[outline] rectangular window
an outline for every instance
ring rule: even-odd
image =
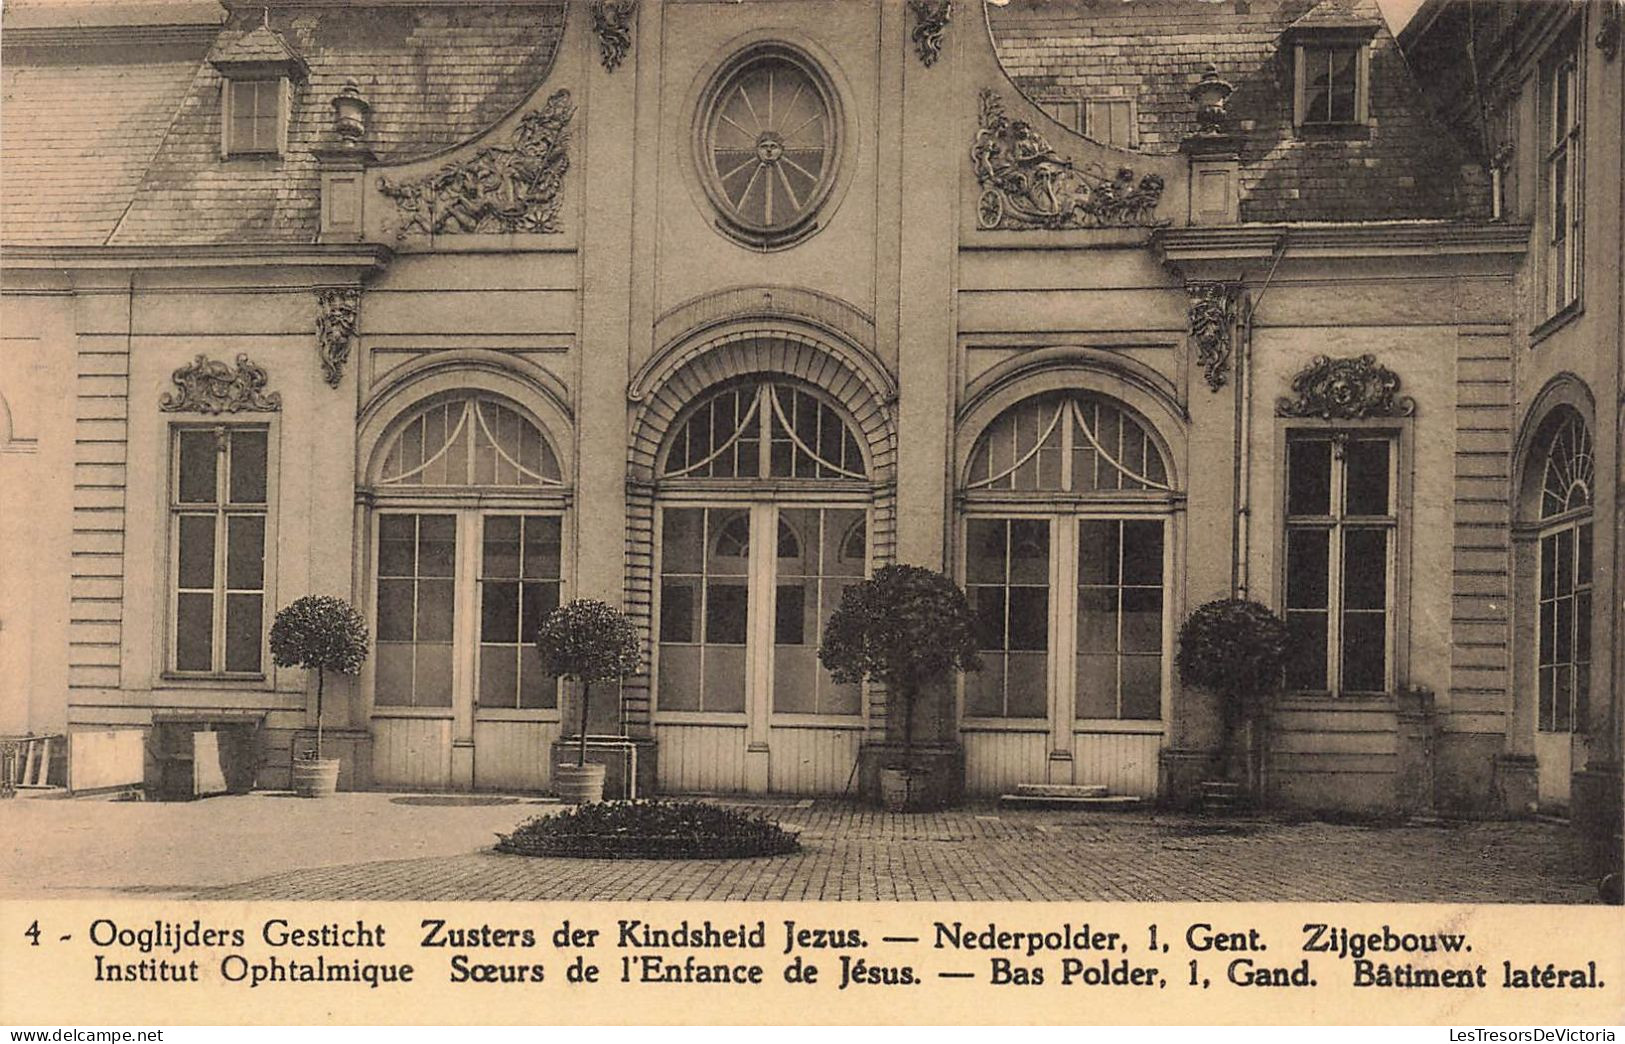
[[[1539,705],[1538,729],[1547,732],[1585,732],[1590,674],[1590,632],[1592,597],[1592,524],[1588,520],[1540,537],[1539,655],[1538,660]]]
[[[562,582],[562,518],[544,515],[489,515],[484,518],[479,591],[480,614],[479,629],[478,707],[498,709],[553,709],[557,707],[557,679],[542,672],[534,640],[542,620],[559,605]]]
[[[1040,108],[1065,127],[1102,143],[1124,148],[1137,146],[1137,133],[1135,100],[1127,97],[1088,97],[1084,98],[1053,98],[1037,102]]]
[[[1162,520],[1084,520],[1079,521],[1076,716],[1080,718],[1149,720],[1161,718],[1162,668],[1164,627],[1163,596],[1164,537]]]
[[[378,556],[376,606],[375,702],[376,706],[444,708],[452,707],[457,519],[453,514],[387,514],[378,518]]]
[[[262,154],[278,154],[281,150],[281,123],[285,80],[278,78],[261,80],[231,80],[226,82],[225,127],[225,152],[229,155]]]
[[[268,509],[268,429],[261,427],[204,428],[174,427],[172,449],[170,541],[173,575],[170,661],[174,672],[193,674],[260,675],[263,671],[266,529]]]
[[[1581,100],[1578,88],[1577,51],[1571,43],[1564,54],[1545,69],[1542,82],[1542,104],[1544,136],[1543,176],[1545,201],[1541,235],[1542,241],[1546,316],[1555,314],[1579,299],[1580,283],[1581,210],[1579,196],[1581,189]]]
[[[661,710],[742,713],[745,709],[746,650],[749,616],[750,512],[746,509],[665,508],[662,513],[657,704]]]
[[[860,508],[780,508],[780,514],[776,574],[773,665],[774,669],[773,708],[774,713],[853,715],[861,713],[861,688],[854,684],[836,684],[817,659],[825,625],[839,604],[846,589],[862,582],[867,567],[866,511]]]
[[[1286,619],[1291,637],[1286,679],[1289,689],[1336,694],[1389,692],[1392,658],[1390,635],[1393,613],[1397,531],[1395,442],[1387,435],[1342,432],[1295,435],[1288,439],[1285,586]]]
[[[1296,123],[1301,126],[1330,126],[1360,124],[1366,122],[1366,88],[1365,45],[1357,43],[1303,44],[1297,48],[1296,93]]]
[[[965,714],[970,717],[1015,718],[1043,718],[1047,716],[1050,598],[1050,522],[1045,519],[972,518],[966,525],[966,590],[976,622],[983,670],[965,675]]]

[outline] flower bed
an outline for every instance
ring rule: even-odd
[[[614,859],[706,859],[747,858],[786,854],[800,849],[796,836],[764,817],[701,802],[643,801],[595,803],[525,821],[512,834],[500,835],[496,850],[518,855]]]

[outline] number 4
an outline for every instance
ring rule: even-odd
[[[41,933],[37,918],[23,934],[32,940],[31,945],[36,947],[40,945],[39,940]]]

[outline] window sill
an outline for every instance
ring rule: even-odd
[[[745,712],[710,712],[660,711],[656,710],[652,716],[652,723],[657,726],[663,725],[674,726],[713,726],[743,729],[749,727]]]
[[[1577,298],[1534,327],[1530,334],[1530,349],[1535,348],[1545,339],[1571,323],[1585,313],[1580,300]]]
[[[960,732],[1007,732],[1030,733],[1049,733],[1049,726],[1046,720],[1041,718],[1006,719],[992,718],[977,718],[967,717],[961,721]]]
[[[1298,711],[1304,710],[1317,711],[1331,710],[1373,711],[1392,710],[1397,708],[1397,700],[1392,694],[1382,693],[1340,695],[1321,692],[1298,692],[1281,697],[1276,706],[1275,710]]]
[[[1108,734],[1161,735],[1166,729],[1161,719],[1075,719],[1072,726],[1074,734]]]
[[[1369,140],[1371,133],[1370,125],[1364,123],[1351,122],[1347,123],[1311,123],[1301,124],[1296,128],[1298,140],[1312,142],[1341,141],[1362,141]]]
[[[475,720],[481,722],[557,723],[562,719],[557,708],[490,708],[480,707],[475,709]]]
[[[770,727],[792,729],[816,729],[861,730],[867,727],[862,715],[828,715],[775,713],[770,718]]]
[[[455,716],[452,707],[420,707],[380,705],[374,704],[371,709],[370,718],[398,718],[451,719]]]
[[[229,686],[238,686],[246,688],[262,688],[267,686],[269,679],[265,673],[187,673],[171,671],[163,671],[160,676],[161,683],[167,685],[204,686],[214,687]]]

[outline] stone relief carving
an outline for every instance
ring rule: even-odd
[[[599,41],[602,66],[612,73],[622,62],[629,52],[632,41],[631,23],[638,6],[637,0],[594,0],[592,5],[593,27]]]
[[[1239,309],[1241,289],[1237,284],[1217,282],[1191,285],[1188,316],[1190,331],[1197,348],[1197,361],[1202,365],[1206,382],[1212,390],[1217,391],[1227,382]]]
[[[979,229],[1062,229],[1165,224],[1154,216],[1164,188],[1163,178],[1151,172],[1136,180],[1133,170],[1124,167],[1111,176],[1097,164],[1077,165],[1056,153],[1044,137],[1027,122],[1008,117],[1000,97],[991,90],[982,90],[979,127],[970,156],[982,191],[976,211]]]
[[[217,415],[223,413],[280,411],[282,403],[281,394],[265,392],[269,374],[265,368],[251,361],[246,354],[238,354],[234,367],[199,354],[194,361],[173,371],[172,379],[177,391],[162,394],[159,405],[163,412],[196,412]]]
[[[574,107],[568,89],[556,90],[542,107],[523,116],[508,144],[487,146],[466,159],[444,165],[432,173],[409,181],[395,182],[380,176],[378,191],[395,201],[402,215],[396,229],[397,239],[412,234],[558,233],[563,179],[569,168],[569,147]]]
[[[940,54],[944,35],[952,17],[952,0],[910,0],[910,6],[915,19],[915,26],[911,35],[920,59],[927,68],[935,63]]]
[[[1318,417],[1324,419],[1359,419],[1373,417],[1400,417],[1413,415],[1417,406],[1411,397],[1398,395],[1401,381],[1397,374],[1377,363],[1374,355],[1367,354],[1356,357],[1332,358],[1319,355],[1293,378],[1292,395],[1278,398],[1275,413],[1283,417]]]
[[[317,292],[318,313],[316,323],[318,353],[326,383],[335,389],[340,384],[356,331],[361,294],[357,287],[323,289]]]

